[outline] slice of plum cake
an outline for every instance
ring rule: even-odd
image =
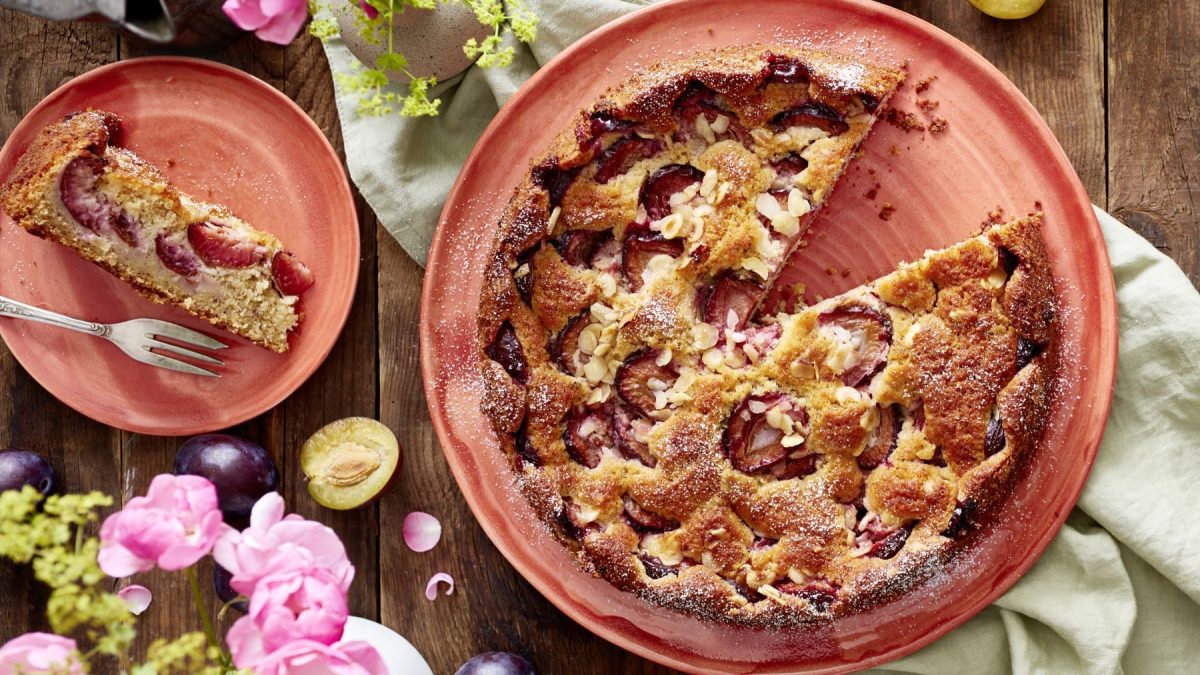
[[[288,335],[301,321],[296,302],[314,280],[311,271],[274,236],[255,228],[223,206],[199,201],[176,189],[150,164],[116,143],[121,120],[114,114],[100,111],[74,113],[42,130],[0,189],[0,204],[12,219],[27,231],[65,246],[124,281],[155,301],[173,304],[272,351],[283,352],[289,348]]]

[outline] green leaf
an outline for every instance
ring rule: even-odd
[[[408,60],[401,54],[393,52],[385,52],[378,55],[376,59],[376,67],[382,71],[402,71],[408,67]]]

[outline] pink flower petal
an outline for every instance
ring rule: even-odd
[[[147,609],[152,600],[152,594],[150,590],[143,586],[134,584],[121,589],[117,594],[126,604],[132,614],[139,615]]]
[[[428,600],[432,601],[436,599],[438,592],[438,586],[439,582],[443,582],[449,585],[444,595],[449,595],[453,594],[455,586],[454,580],[448,573],[440,572],[433,575],[427,584],[426,591],[426,596]]]
[[[403,524],[403,537],[406,544],[412,550],[416,552],[424,552],[434,548],[440,539],[442,529],[439,521],[429,514],[417,511],[407,515]]]

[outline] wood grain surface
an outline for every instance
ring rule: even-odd
[[[358,199],[364,255],[354,308],[342,337],[323,367],[280,407],[230,431],[257,440],[271,451],[281,470],[289,508],[336,528],[358,570],[351,596],[352,613],[384,622],[404,635],[426,656],[436,674],[449,674],[472,654],[493,649],[528,655],[543,673],[668,673],[593,636],[558,612],[508,566],[475,522],[450,475],[429,422],[420,379],[417,327],[422,271],[378,225],[374,214]],[[1194,282],[1200,282],[1200,223],[1200,112],[1200,4],[1165,0],[1050,0],[1036,16],[1016,23],[990,19],[962,0],[889,0],[889,4],[930,21],[969,44],[1005,72],[1041,112],[1061,142],[1094,201],[1109,209],[1175,259]],[[148,437],[110,429],[81,416],[49,396],[17,365],[6,349],[0,351],[0,446],[28,448],[48,455],[70,491],[97,489],[126,498],[144,492],[152,475],[169,471],[180,439]],[[172,52],[135,43],[97,24],[54,24],[0,9],[0,135],[5,136],[40,99],[68,79],[115,59]],[[296,465],[298,449],[306,437],[326,422],[353,414],[379,418],[396,432],[405,451],[400,475],[379,502],[352,512],[334,512],[319,507],[307,496]],[[226,23],[210,13],[194,20],[203,33],[185,53],[234,65],[262,79],[297,101],[341,151],[341,143],[328,68],[319,44],[305,36],[283,49],[229,33]],[[26,571],[0,564],[0,641],[46,625],[41,610],[45,595]],[[140,622],[142,646],[152,637],[199,628],[181,575],[152,574],[142,582],[155,590],[155,601]],[[418,508],[442,519],[443,542],[431,552],[416,555],[399,537],[404,516]],[[423,597],[425,581],[436,571],[449,571],[459,583],[456,594],[431,603]]]

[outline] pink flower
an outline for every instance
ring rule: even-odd
[[[230,629],[228,640],[235,653],[250,651],[270,653],[296,640],[310,640],[329,645],[341,639],[348,614],[346,594],[325,571],[318,569],[286,571],[260,579],[250,600],[248,613]]]
[[[308,7],[307,0],[226,0],[222,7],[225,13],[236,25],[244,30],[253,30],[258,38],[268,42],[283,45],[289,44],[297,35],[307,17]]]
[[[276,493],[267,493],[257,502],[252,510],[249,527],[241,533],[225,524],[213,549],[213,559],[232,574],[230,585],[241,594],[250,597],[254,596],[258,581],[267,576],[294,570],[322,569],[344,594],[354,577],[354,568],[347,558],[344,546],[334,531],[320,523],[306,520],[295,514],[283,516],[284,504],[282,497]]]
[[[300,673],[307,675],[387,675],[389,671],[378,652],[370,645],[363,641],[341,642],[331,645],[325,645],[315,641],[300,640],[288,644],[282,648],[251,662],[240,662],[235,656],[235,665],[239,668],[251,668],[256,675],[288,675]]]
[[[122,510],[109,516],[102,525],[100,535],[102,545],[97,559],[101,568],[109,576],[123,577],[153,569],[156,564],[165,571],[187,568],[209,553],[221,531],[223,523],[215,488],[207,479],[198,476],[161,474],[153,479],[146,496],[132,498]]]
[[[368,19],[373,20],[379,16],[378,10],[367,2],[367,0],[359,0],[359,6]]]
[[[0,646],[0,675],[10,675],[17,673],[24,675],[36,675],[53,673],[57,675],[81,675],[85,672],[79,660],[76,644],[73,640],[53,634],[34,632],[17,637]]]

